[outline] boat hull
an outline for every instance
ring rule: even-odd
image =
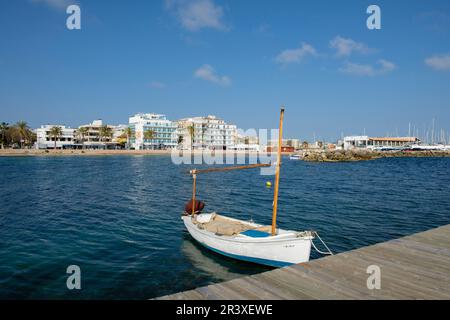
[[[309,261],[311,246],[312,236],[300,236],[295,232],[284,232],[276,236],[271,236],[263,238],[253,238],[241,236],[222,236],[200,229],[192,221],[191,216],[183,216],[182,218],[188,231],[195,240],[205,247],[215,252],[228,257],[249,262],[275,267],[282,267]]]

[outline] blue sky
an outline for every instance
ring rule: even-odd
[[[48,122],[76,126],[100,118],[112,124],[126,123],[130,115],[139,112],[165,113],[170,119],[201,115],[214,114],[245,129],[277,127],[279,105],[286,105],[286,136],[303,139],[322,138],[332,140],[348,134],[362,134],[365,130],[369,135],[407,134],[409,122],[422,133],[430,128],[434,117],[437,129],[450,130],[450,1],[384,1],[344,0],[340,1],[182,0],[153,1],[53,0],[0,0],[0,121],[14,122],[25,119],[33,128]],[[80,5],[82,29],[69,31],[66,27],[66,6],[73,3]],[[382,30],[368,30],[366,26],[366,9],[371,3],[381,7]]]

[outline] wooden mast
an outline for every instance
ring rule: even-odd
[[[277,161],[276,166],[275,185],[274,194],[273,209],[272,224],[272,228],[271,233],[273,237],[276,233],[276,226],[277,210],[278,198],[279,182],[280,168],[281,162],[282,140],[283,123],[284,115],[284,109],[282,106],[280,113],[279,133],[278,144]]]
[[[196,201],[195,203],[196,193],[196,170],[193,170],[192,174],[193,178],[193,182],[192,199],[192,215],[196,214],[195,213]]]

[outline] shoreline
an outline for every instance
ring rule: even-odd
[[[409,158],[428,157],[426,158],[445,157],[450,157],[450,151],[412,151],[408,152],[402,151],[394,151],[380,152],[365,150],[354,150],[352,151],[299,151],[303,154],[302,161],[311,162],[354,162],[398,157]],[[61,150],[19,149],[0,149],[0,157],[37,157],[72,156],[78,156],[82,157],[89,156],[158,156],[165,155],[170,156],[173,150],[79,150]],[[273,153],[250,151],[241,151],[223,151],[223,155],[246,155],[271,154]],[[213,155],[212,151],[208,150],[195,150],[192,154],[194,155],[203,153]],[[282,156],[288,156],[299,153],[287,152],[283,152]],[[218,155],[221,151],[216,151],[215,154]],[[191,150],[182,150],[186,152]]]
[[[171,155],[172,150],[68,150],[54,150],[50,149],[46,150],[32,149],[0,149],[0,157],[13,157],[54,156],[103,156],[126,155]],[[253,154],[257,155],[260,152],[250,151],[234,151],[223,151],[223,154],[249,155]],[[202,153],[215,155],[209,150],[196,150],[191,153],[194,154],[202,154]],[[282,155],[290,155],[293,153],[287,153],[283,152]],[[219,154],[221,151],[215,151],[215,154]],[[267,154],[269,153],[263,152],[261,154]],[[191,150],[182,150],[186,152]]]
[[[122,155],[170,155],[170,150],[52,150],[24,149],[4,149],[0,151],[0,157],[19,157],[48,156],[99,156]]]

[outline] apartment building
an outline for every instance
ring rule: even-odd
[[[236,125],[228,124],[223,120],[211,115],[204,117],[195,117],[182,119],[177,121],[178,125],[178,134],[180,137],[182,149],[193,149],[202,150],[206,149],[219,150],[223,150],[232,149],[236,143],[237,129]]]
[[[53,127],[61,127],[61,135],[58,137],[56,137],[56,149],[64,149],[73,148],[75,135],[76,130],[66,126],[62,125],[42,125],[41,127],[35,130],[37,138],[36,144],[35,145],[37,149],[51,149],[55,148],[55,138],[49,133]]]
[[[178,144],[177,123],[167,119],[165,115],[149,113],[139,113],[129,118],[129,125],[132,130],[132,136],[130,140],[131,147],[137,150],[152,149],[168,149],[176,147]]]

